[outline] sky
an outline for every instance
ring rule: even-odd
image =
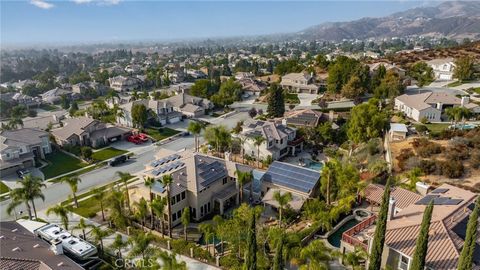
[[[7,45],[48,44],[81,44],[100,42],[143,41],[163,41],[194,38],[209,38],[296,32],[313,25],[331,21],[345,21],[368,17],[380,17],[396,12],[423,5],[425,2],[413,1],[306,1],[156,1],[112,0],[65,0],[61,1],[45,0],[8,1],[0,0],[1,27],[0,44]]]

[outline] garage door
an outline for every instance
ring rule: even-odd
[[[440,74],[439,79],[444,80],[451,80],[452,78],[452,76],[447,74]]]
[[[169,118],[169,122],[173,124],[174,123],[176,123],[180,121],[180,118],[178,117],[172,117],[174,118]]]

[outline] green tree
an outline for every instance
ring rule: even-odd
[[[273,199],[278,203],[279,207],[278,206],[279,214],[279,227],[283,226],[282,225],[282,215],[283,211],[288,204],[292,199],[292,194],[289,192],[281,193],[280,190],[276,190],[273,195]]]
[[[78,185],[81,181],[82,180],[78,177],[64,177],[60,179],[61,184],[62,183],[67,183],[70,188],[72,192],[73,197],[76,208],[78,208],[79,207],[78,202],[76,195],[76,193],[78,190]]]
[[[133,204],[136,211],[135,212],[135,217],[139,220],[141,221],[143,227],[146,223],[146,218],[148,214],[148,204],[146,200],[142,197],[139,201],[135,201]]]
[[[61,96],[61,100],[60,102],[62,109],[66,109],[65,110],[70,108],[70,99],[64,94],[62,95]]]
[[[210,126],[205,129],[204,136],[205,140],[207,141],[209,145],[213,146],[217,153],[220,153],[227,149],[231,142],[231,132],[224,126],[221,125],[217,126]]]
[[[129,221],[127,217],[128,215],[125,209],[125,192],[118,188],[114,188],[109,191],[108,197],[106,199],[106,205],[109,211],[109,220],[113,222],[114,225],[119,228],[124,228],[128,225]]]
[[[92,226],[86,223],[84,218],[82,218],[78,221],[80,222],[73,228],[76,229],[80,229],[82,232],[83,239],[86,240],[86,234],[85,230],[90,227]]]
[[[93,197],[95,199],[99,202],[101,210],[102,216],[102,221],[105,221],[105,214],[104,207],[104,203],[106,199],[106,194],[104,189],[102,188],[94,188],[90,191],[92,191]]]
[[[247,183],[251,182],[253,180],[253,176],[252,172],[243,172],[239,170],[236,170],[235,173],[237,177],[237,182],[239,190],[239,200],[241,204],[243,201],[243,186]]]
[[[348,122],[348,126],[347,133],[349,139],[356,143],[365,142],[373,138],[380,137],[383,133],[384,128],[386,127],[387,121],[387,115],[378,107],[379,99],[370,99],[368,103],[364,103],[356,106],[352,108],[351,113],[351,117]]]
[[[100,248],[103,253],[104,251],[104,246],[103,239],[109,235],[111,234],[110,230],[102,229],[102,228],[98,226],[94,226],[91,231],[91,235],[92,235],[94,240],[96,244],[100,244]]]
[[[170,175],[166,175],[168,174],[164,175],[163,176],[160,182],[162,183],[166,190],[167,194],[167,203],[168,221],[169,237],[172,238],[172,222],[171,203],[170,199],[171,197],[171,185],[173,182],[173,177]]]
[[[354,75],[347,82],[347,83],[342,86],[341,90],[341,94],[345,97],[350,99],[354,99],[360,97],[364,94],[365,90],[362,85],[362,83],[359,77]]]
[[[285,111],[285,106],[283,90],[278,84],[275,83],[270,86],[270,88],[268,91],[267,104],[268,102],[267,111],[268,115],[271,117],[282,117]]]
[[[47,209],[46,214],[49,215],[54,214],[60,218],[63,226],[64,226],[64,229],[68,231],[69,225],[69,219],[68,214],[69,216],[69,210],[67,206],[61,204],[57,204],[57,205],[51,207]]]
[[[362,262],[366,261],[368,255],[362,248],[356,247],[355,248],[353,252],[349,252],[345,254],[344,260],[346,264],[352,266],[352,270],[360,270],[365,268],[361,265],[363,263]]]
[[[329,269],[329,262],[332,258],[331,252],[324,244],[323,240],[317,239],[319,240],[314,240],[310,242],[307,246],[302,249],[300,253],[300,257],[305,263],[301,265],[299,269],[306,270]]]
[[[215,83],[208,79],[201,79],[195,81],[190,90],[190,94],[196,96],[206,98],[208,98],[217,92],[219,88],[219,86]]]
[[[72,101],[71,105],[70,106],[69,113],[70,117],[73,117],[75,114],[79,109],[77,101]]]
[[[194,135],[195,151],[198,151],[199,147],[199,142],[198,137],[204,127],[200,122],[191,120],[189,123],[187,130]]]
[[[371,89],[375,89],[379,86],[386,75],[387,71],[384,65],[382,63],[374,73],[372,77],[371,84]]]
[[[434,75],[433,70],[427,63],[423,62],[416,62],[410,69],[408,73],[409,75],[417,81],[417,86],[421,88],[426,85],[430,84],[434,79]]]
[[[128,241],[124,241],[122,235],[117,233],[114,239],[114,240],[110,246],[110,249],[116,251],[116,255],[120,258],[122,258],[122,249],[126,248],[128,245]]]
[[[380,98],[393,98],[397,96],[402,94],[405,88],[398,74],[392,70],[389,70],[379,84],[374,90],[375,97]]]
[[[234,80],[234,78],[230,78],[221,84],[220,88],[218,92],[211,96],[211,101],[215,104],[221,106],[229,105],[236,101],[237,101],[241,100],[241,96],[243,92],[242,85]]]
[[[187,228],[190,223],[190,211],[189,207],[185,207],[183,210],[181,217],[181,222],[184,228],[184,233],[185,241],[189,240],[188,239],[187,230]]]
[[[132,248],[129,255],[132,256],[141,256],[142,260],[146,261],[154,254],[155,250],[155,249],[151,244],[154,240],[154,239],[153,235],[149,233],[139,232],[130,237],[129,241],[132,247]]]
[[[475,251],[476,245],[477,234],[479,211],[480,213],[480,196],[476,198],[475,207],[470,216],[468,221],[465,239],[462,250],[461,252],[457,269],[460,270],[472,270],[473,260],[473,255]]]
[[[128,187],[128,180],[132,179],[133,177],[130,173],[120,172],[122,171],[117,171],[116,174],[119,178],[120,176],[120,180],[123,184],[125,189],[126,197],[126,201],[128,209],[130,210],[131,205],[130,204],[130,199]]]
[[[247,248],[246,253],[245,266],[246,270],[256,270],[257,268],[257,251],[256,230],[256,216],[254,212],[252,212],[251,215],[249,229],[247,235]]]
[[[161,229],[162,237],[164,237],[165,230],[164,229],[164,212],[166,204],[166,200],[160,197],[156,197],[151,203],[150,207],[155,216],[160,220],[161,225]],[[154,228],[155,228],[155,226],[151,226]]]
[[[415,270],[421,270],[425,269],[425,263],[427,254],[428,246],[429,231],[434,204],[432,199],[426,208],[424,212],[419,234],[416,241],[415,250],[410,268],[410,269]]]
[[[79,149],[81,150],[81,154],[82,158],[84,158],[86,160],[90,160],[92,158],[93,152],[91,147],[87,146],[83,146]]]
[[[284,240],[283,239],[283,235],[281,235],[279,240],[276,242],[278,242],[276,248],[275,247],[275,252],[273,266],[272,270],[283,270],[284,268],[283,249]]]
[[[42,179],[37,177],[32,176],[31,174],[27,174],[19,181],[16,183],[20,186],[10,192],[11,201],[7,207],[7,211],[10,215],[19,204],[25,203],[27,210],[29,219],[32,219],[32,208],[34,213],[35,218],[37,218],[36,206],[34,200],[38,198],[42,199],[44,202],[45,197],[41,189],[47,186],[42,183]]]
[[[368,270],[374,270],[381,269],[381,262],[384,244],[385,240],[385,236],[387,221],[389,204],[390,194],[390,177],[387,181],[382,199],[382,203],[381,204],[380,209],[377,220],[372,246],[370,253],[369,265]]]
[[[453,73],[454,78],[456,78],[461,82],[462,82],[473,79],[474,71],[474,60],[473,58],[469,56],[465,56],[457,59],[455,60],[454,75]]]
[[[143,129],[145,125],[146,121],[147,123],[148,113],[147,108],[142,104],[134,104],[132,108],[132,122],[134,127],[136,128]]]
[[[185,262],[184,261],[178,262],[176,258],[176,254],[174,253],[170,253],[170,254],[164,251],[163,251],[159,253],[159,256],[163,264],[162,266],[162,270],[187,270],[187,267]]]
[[[214,241],[214,229],[212,224],[207,223],[203,223],[199,225],[199,229],[203,234],[204,239],[206,244],[206,250],[210,252],[209,244],[211,238],[213,243]],[[215,253],[215,248],[213,248],[213,249]]]
[[[260,168],[260,146],[267,140],[262,136],[258,135],[253,138],[254,142],[254,144],[257,148],[257,167]]]

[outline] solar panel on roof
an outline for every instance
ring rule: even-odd
[[[269,181],[273,183],[300,191],[306,193],[310,193],[317,183],[320,177],[320,173],[315,171],[279,162],[275,162],[269,167],[268,171],[264,174],[263,179],[265,181]]]
[[[426,195],[426,196],[419,200],[414,204],[419,205],[425,205],[429,204],[431,200],[433,200],[438,197],[440,196],[438,195]]]
[[[450,189],[438,188],[434,190],[430,193],[434,193],[436,194],[440,193],[444,193],[448,191]]]

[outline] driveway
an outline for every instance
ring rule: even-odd
[[[19,187],[18,181],[21,180],[16,173],[11,173],[13,174],[6,175],[2,175],[1,180],[11,189],[13,189]],[[44,176],[40,169],[38,168],[32,167],[34,168],[29,168],[30,172],[31,172],[32,176],[42,178],[40,179],[44,180]]]
[[[312,101],[320,96],[316,94],[300,93],[299,92],[298,97],[300,101],[300,103],[298,106],[302,107],[304,106],[306,107],[311,106]]]

